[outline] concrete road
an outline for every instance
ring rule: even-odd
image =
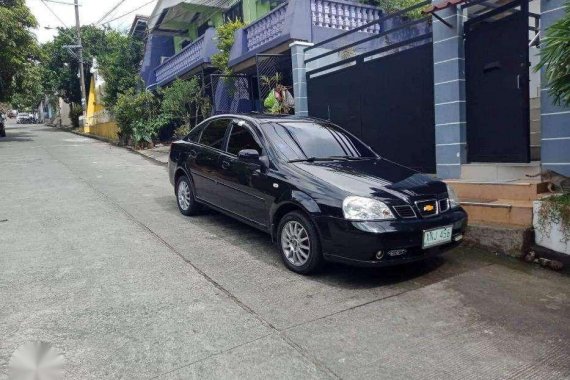
[[[130,379],[243,378],[523,379],[570,379],[570,277],[471,249],[458,249],[426,263],[379,270],[364,270],[330,264],[322,274],[312,277],[297,276],[284,268],[268,236],[214,212],[188,219],[178,212],[165,168],[125,149],[44,126],[10,126],[7,139],[0,140],[0,378],[6,378],[7,364],[13,352],[25,342],[40,340],[51,343],[65,354],[67,378],[73,379],[126,378]]]

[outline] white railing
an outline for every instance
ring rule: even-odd
[[[380,9],[372,6],[368,6],[361,4],[337,0],[311,0],[311,8],[312,24],[316,26],[335,29],[346,30],[351,30],[358,27],[380,18],[383,15]],[[376,33],[380,32],[380,25],[375,24],[363,30],[361,32]]]

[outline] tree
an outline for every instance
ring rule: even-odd
[[[42,46],[42,51],[44,58],[43,63],[48,73],[44,79],[44,86],[49,93],[53,94],[57,94],[63,98],[66,103],[70,103],[81,104],[81,97],[79,73],[79,62],[77,56],[64,47],[66,45],[73,45],[77,43],[75,28],[58,28],[58,35],[55,36],[54,40],[47,43]],[[109,49],[106,39],[107,30],[90,25],[86,25],[81,27],[82,40],[84,57],[86,89],[89,85],[91,78],[90,69],[93,57],[101,56],[107,53]]]
[[[99,64],[99,70],[105,81],[105,89],[104,102],[108,108],[112,108],[117,102],[118,95],[127,92],[130,88],[135,88],[139,80],[139,66],[143,56],[143,46],[141,41],[115,31],[109,31],[106,36],[107,45],[105,51],[97,57]]]
[[[420,3],[423,0],[359,0],[359,2],[364,4],[377,6],[385,12],[388,13],[392,13],[412,6]],[[421,7],[409,12],[405,16],[416,19],[422,17],[422,9]]]
[[[0,0],[0,101],[8,99],[13,88],[12,83],[14,77],[31,59],[35,58],[38,52],[36,40],[30,29],[36,27],[37,23],[36,20],[26,5],[24,0]]]
[[[546,68],[546,77],[549,87],[549,93],[553,96],[555,103],[570,106],[570,2],[566,6],[566,12],[564,16],[549,27],[546,31],[546,36],[541,42],[541,59],[536,69]]]
[[[229,21],[221,25],[216,29],[218,41],[217,46],[220,51],[211,57],[211,64],[215,67],[223,74],[231,74],[231,70],[228,65],[230,52],[235,41],[234,32],[246,26],[241,20],[236,20],[234,21]]]
[[[44,95],[44,89],[42,83],[42,78],[44,74],[44,71],[38,62],[27,62],[15,76],[13,82],[13,87],[11,99],[11,103],[16,109],[23,110],[30,110],[36,107],[41,101]]]

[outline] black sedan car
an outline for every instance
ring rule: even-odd
[[[195,128],[183,139],[172,144],[169,162],[169,178],[174,187],[180,213],[194,216],[204,204],[270,234],[279,247],[283,261],[288,268],[298,273],[307,274],[317,269],[323,260],[370,266],[384,266],[420,260],[440,253],[459,244],[467,224],[467,217],[452,189],[442,182],[381,157],[355,136],[328,121],[290,116],[250,115],[221,115],[207,119]]]

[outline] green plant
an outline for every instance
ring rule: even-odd
[[[541,42],[541,59],[535,70],[546,69],[546,77],[549,87],[549,93],[553,96],[555,103],[570,106],[570,3],[566,3],[566,14],[560,19],[551,25],[546,31],[546,35]]]
[[[541,206],[538,212],[538,230],[545,236],[549,237],[551,229],[553,224],[560,224],[563,237],[560,242],[567,243],[570,239],[570,193],[544,198],[541,202]]]
[[[188,135],[190,131],[190,129],[188,125],[183,125],[175,129],[174,134],[177,139],[181,139]]]
[[[153,141],[157,136],[160,129],[166,125],[168,121],[165,117],[161,115],[153,119],[145,120],[140,119],[133,122],[132,140],[135,148],[143,148],[148,146],[152,146]]]
[[[69,116],[72,124],[73,129],[79,128],[79,119],[83,114],[83,108],[78,104],[73,104],[73,102],[70,106]]]
[[[217,36],[217,45],[219,52],[213,55],[211,58],[212,65],[218,69],[223,74],[231,74],[232,72],[228,65],[230,52],[235,41],[234,32],[246,26],[241,20],[236,20],[234,21],[229,21],[216,28]]]
[[[203,89],[200,81],[196,76],[189,80],[182,80],[178,79],[169,86],[161,91],[162,97],[161,112],[171,120],[181,123],[190,129],[203,119],[209,115],[210,109],[210,104],[208,99],[203,96]],[[194,125],[191,124],[194,119]]]
[[[369,5],[373,5],[378,7],[387,13],[392,13],[413,6],[423,1],[421,0],[359,0],[360,3]],[[406,16],[412,19],[418,19],[423,16],[421,7],[409,12],[404,16]]]
[[[119,128],[119,137],[122,143],[126,144],[130,138],[134,138],[135,129],[138,125],[138,130],[139,136],[144,135],[141,131],[147,128],[140,125],[147,124],[153,120],[160,120],[164,124],[165,118],[159,118],[160,105],[160,101],[152,92],[146,91],[136,94],[132,88],[126,92],[118,96],[117,102],[112,110]],[[143,138],[138,141],[145,140]]]

